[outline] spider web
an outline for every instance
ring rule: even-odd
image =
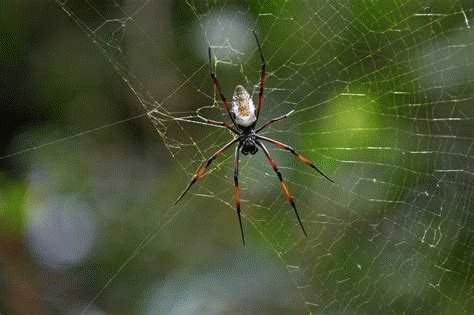
[[[183,187],[201,163],[231,138],[227,130],[203,126],[197,115],[227,121],[226,115],[209,79],[206,51],[208,45],[213,48],[217,72],[228,99],[235,84],[242,83],[255,94],[259,73],[258,53],[250,30],[258,30],[269,70],[261,121],[295,110],[290,118],[275,125],[264,133],[291,145],[317,163],[337,184],[332,184],[287,154],[272,147],[270,152],[278,162],[294,195],[310,237],[304,238],[286,201],[281,195],[274,175],[260,154],[252,158],[242,157],[240,177],[244,223],[247,235],[254,228],[285,266],[304,302],[307,313],[416,313],[473,313],[473,296],[473,164],[474,38],[471,28],[474,6],[468,1],[328,1],[260,1],[243,5],[227,1],[188,1],[176,3],[146,1],[85,1],[56,1],[60,8],[72,18],[114,68],[153,125],[181,174],[176,187]],[[91,302],[95,302],[135,256],[147,251],[146,246],[181,210],[194,204],[224,207],[233,215],[232,154],[230,149],[192,189],[181,206],[160,210],[157,229],[136,248]],[[202,45],[193,66],[181,64],[189,52],[186,47],[174,47],[179,41],[191,45]],[[188,16],[186,21],[173,20],[173,12]],[[183,106],[183,98],[194,100],[192,109]],[[156,65],[164,59],[168,67],[164,69]],[[169,87],[167,95],[162,93],[161,84]]]

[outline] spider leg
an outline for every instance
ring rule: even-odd
[[[295,110],[291,110],[291,111],[285,114],[272,119],[263,124],[262,126],[255,131],[257,133],[266,128],[270,125],[274,123],[289,117],[294,111]]]
[[[260,42],[257,35],[255,31],[253,31],[254,36],[256,40],[261,60],[261,72],[260,76],[259,89],[258,102],[256,115],[257,121],[259,116],[264,99],[263,92],[264,94],[264,85],[266,78],[266,63],[262,50]]]
[[[245,241],[244,234],[241,217],[240,198],[240,188],[238,180],[239,172],[239,164],[240,154],[241,144],[239,143],[235,150],[234,169],[234,180],[235,194],[235,198],[236,210],[239,222],[242,240],[244,247],[245,245]]]
[[[275,162],[271,157],[270,153],[264,145],[264,144],[258,141],[257,140],[257,145],[261,147],[265,154],[274,171],[278,177],[279,180],[283,191],[285,194],[294,211],[300,226],[305,236],[307,237],[307,234],[305,230],[302,222],[299,215],[295,204],[294,199],[290,192],[284,179],[278,168],[277,164]]]
[[[257,135],[257,138],[271,143],[282,149],[286,150],[290,152],[294,155],[301,161],[315,170],[321,175],[328,180],[333,183],[335,183],[331,178],[326,175],[310,160],[299,153],[292,147],[281,142],[264,136]]]
[[[220,83],[216,76],[215,72],[212,66],[211,58],[212,56],[211,47],[208,47],[209,65],[211,78],[216,89],[224,105],[224,107],[235,127],[236,125],[235,121],[230,111],[230,109],[227,101],[222,91]]]
[[[184,196],[189,190],[196,181],[203,176],[204,176],[213,160],[219,155],[226,149],[239,140],[239,138],[235,138],[230,142],[225,145],[213,154],[196,172],[192,177],[191,181],[185,189],[177,199],[174,204],[176,205]]]
[[[218,126],[222,126],[233,132],[233,133],[238,135],[239,133],[236,129],[230,126],[226,123],[225,122],[217,121],[205,118],[205,117],[198,115],[198,117],[206,123],[210,124],[211,125]]]

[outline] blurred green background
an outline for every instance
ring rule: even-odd
[[[474,198],[473,162],[474,76],[474,3],[467,1],[236,1],[75,0],[71,1],[9,1],[0,7],[0,314],[402,314],[470,314],[474,312],[473,250]],[[194,123],[199,115],[226,121],[226,114],[216,98],[208,73],[207,46],[213,47],[215,67],[228,99],[237,83],[256,93],[260,62],[252,32],[257,30],[269,65],[262,121],[295,110],[294,115],[265,132],[301,150],[337,182],[334,186],[277,148],[271,149],[294,194],[310,237],[304,238],[272,172],[262,155],[242,157],[240,178],[247,247],[242,246],[233,204],[232,150],[219,160],[176,208],[171,205],[200,164],[231,137],[227,131]]]

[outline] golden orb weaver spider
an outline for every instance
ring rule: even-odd
[[[235,134],[235,138],[217,151],[202,165],[192,177],[191,181],[175,202],[176,205],[179,202],[198,179],[204,176],[210,165],[214,159],[233,144],[238,143],[235,148],[234,171],[234,180],[235,202],[241,233],[242,241],[245,247],[245,240],[241,217],[240,196],[240,189],[238,180],[240,153],[246,155],[249,153],[253,155],[258,152],[258,146],[262,149],[267,159],[277,176],[280,182],[282,190],[286,196],[294,211],[299,224],[305,236],[308,236],[299,215],[293,198],[283,177],[265,145],[261,142],[268,142],[275,145],[279,148],[290,152],[298,159],[315,170],[326,179],[333,183],[335,182],[326,175],[310,160],[299,153],[292,147],[274,139],[259,135],[258,133],[272,124],[288,117],[295,111],[293,110],[284,115],[271,119],[256,130],[256,126],[264,99],[264,85],[266,77],[266,63],[258,37],[255,31],[253,31],[257,44],[261,60],[261,69],[257,107],[256,109],[251,97],[245,88],[241,85],[237,85],[234,91],[232,99],[232,107],[230,108],[227,100],[223,94],[219,80],[217,78],[211,62],[212,56],[210,47],[208,47],[210,74],[214,86],[220,97],[233,125],[233,127],[224,122],[212,120],[201,116],[198,117],[210,125],[220,126],[226,128]]]

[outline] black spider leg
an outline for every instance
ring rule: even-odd
[[[291,110],[291,111],[285,114],[272,119],[263,124],[262,126],[255,131],[257,133],[266,128],[270,125],[274,123],[289,117],[294,111],[295,110]]]
[[[235,134],[239,135],[239,132],[234,128],[228,125],[227,123],[219,121],[208,119],[202,116],[198,115],[198,117],[206,123],[215,126],[221,126],[231,131]]]
[[[264,145],[264,144],[257,140],[256,142],[258,146],[260,146],[264,152],[266,156],[274,171],[278,177],[279,180],[282,188],[282,190],[285,194],[294,211],[300,226],[305,236],[307,237],[307,234],[304,228],[304,227],[297,210],[294,199],[290,192],[284,179],[278,168],[277,164],[275,162],[271,157],[270,153]]]
[[[226,149],[236,142],[240,139],[237,137],[230,142],[225,145],[213,154],[196,172],[192,177],[191,181],[185,189],[177,199],[174,204],[176,205],[184,196],[196,181],[203,176],[204,176],[213,160],[219,155]]]
[[[211,47],[208,47],[209,65],[211,78],[216,89],[224,105],[224,107],[228,114],[234,126],[238,126],[237,125],[231,112],[230,111],[229,105],[222,91],[220,83],[216,76],[215,72],[212,66],[212,58]]]
[[[235,150],[234,169],[234,180],[235,198],[236,210],[239,222],[241,234],[242,241],[244,246],[245,246],[245,240],[242,222],[241,218],[240,197],[240,188],[238,180],[239,174],[239,163],[240,155],[241,143],[239,143]]]
[[[326,175],[310,160],[299,153],[292,147],[281,142],[264,136],[257,135],[257,138],[271,143],[282,149],[286,150],[290,152],[294,155],[301,161],[315,170],[321,175],[328,180],[333,183],[335,183],[331,178]]]
[[[256,119],[258,120],[262,105],[263,105],[264,98],[263,94],[264,92],[264,85],[266,78],[266,63],[262,50],[260,42],[257,35],[255,31],[253,31],[254,36],[256,40],[261,60],[261,70],[259,86],[258,104],[257,106]]]

